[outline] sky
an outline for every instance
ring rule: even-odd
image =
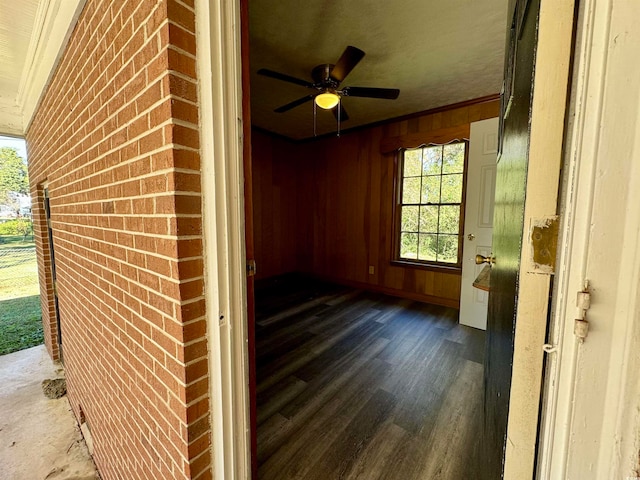
[[[25,159],[27,158],[26,145],[24,139],[12,137],[0,136],[0,147],[12,147],[17,149],[18,153],[21,157]]]

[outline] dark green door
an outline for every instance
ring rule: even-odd
[[[497,170],[493,232],[493,252],[496,262],[492,269],[485,356],[485,422],[484,429],[486,480],[502,479],[512,370],[518,280],[524,219],[525,193],[529,145],[529,114],[531,105],[538,17],[540,0],[518,1],[512,3],[510,11],[511,27],[507,42],[507,55],[501,124],[500,151]]]

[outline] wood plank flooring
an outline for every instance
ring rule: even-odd
[[[411,480],[455,480],[480,477],[479,449],[481,432],[484,332],[458,325],[456,310],[355,290],[292,275],[279,278],[256,291],[257,400],[259,480],[303,479],[308,480],[360,479]]]

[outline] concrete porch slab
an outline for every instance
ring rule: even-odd
[[[63,370],[52,362],[43,345],[0,357],[0,477],[4,480],[24,480],[28,479],[41,480],[91,480],[99,478],[82,437],[66,396],[51,401],[43,393],[41,385],[42,380],[64,377]]]

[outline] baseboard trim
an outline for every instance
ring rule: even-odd
[[[372,291],[398,297],[451,308],[458,310],[460,309],[459,300],[450,299],[400,290],[346,279],[304,272],[304,274],[317,279],[360,289]]]

